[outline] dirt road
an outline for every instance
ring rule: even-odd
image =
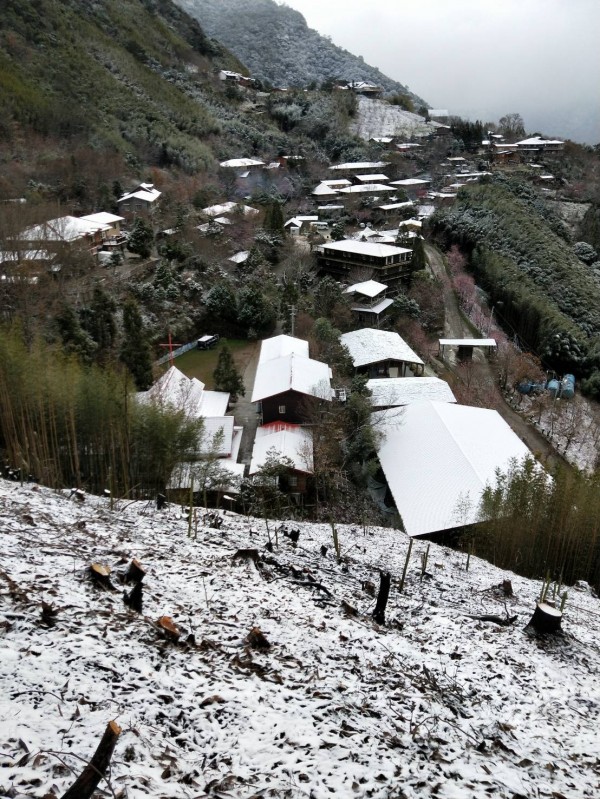
[[[435,247],[425,244],[425,250],[430,270],[442,282],[445,307],[445,315],[444,336],[450,338],[474,337],[473,331],[461,313],[456,296],[452,288],[442,255]],[[551,443],[530,423],[503,400],[496,408],[503,418],[540,461],[550,467],[558,463],[565,464],[564,458],[559,455]],[[449,373],[458,376],[455,357],[451,355],[443,361],[435,358],[433,367],[442,379]],[[496,380],[492,364],[481,352],[475,351],[474,356],[478,369],[485,370],[490,378]]]

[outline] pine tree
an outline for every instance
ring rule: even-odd
[[[91,335],[82,327],[78,316],[74,309],[69,305],[65,305],[55,319],[56,326],[65,352],[76,355],[83,363],[90,364],[93,360],[97,347],[95,342]]]
[[[120,358],[130,371],[139,390],[146,390],[152,385],[152,366],[150,349],[139,308],[134,300],[128,300],[125,304],[123,310],[123,340],[120,354]]]
[[[214,386],[216,390],[228,392],[231,394],[231,399],[234,403],[239,395],[244,396],[245,392],[245,388],[241,374],[236,367],[231,353],[228,347],[224,346],[220,351],[217,365],[213,373]]]
[[[149,224],[143,218],[137,218],[134,223],[133,227],[130,234],[127,246],[130,251],[141,256],[142,258],[146,258],[150,255],[153,238],[153,233]]]

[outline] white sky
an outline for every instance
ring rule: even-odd
[[[600,0],[377,0],[371,3],[360,0],[286,0],[286,4],[301,12],[309,25],[388,75],[404,84],[435,108],[444,108],[465,118],[495,121],[505,113],[520,112],[527,131],[558,135],[593,144],[600,142]]]

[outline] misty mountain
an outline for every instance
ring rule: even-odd
[[[380,86],[387,92],[408,95],[416,105],[426,105],[423,100],[409,91],[406,87],[383,74],[380,70],[364,62],[363,58],[334,45],[330,40],[309,27],[301,13],[285,5],[279,5],[272,0],[176,0],[180,5],[199,21],[205,31],[228,47],[249,69],[254,77],[278,87],[305,87],[314,82],[318,85],[329,79],[336,79],[371,82]]]

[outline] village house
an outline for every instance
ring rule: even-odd
[[[352,81],[347,84],[347,88],[357,94],[376,99],[382,96],[383,92],[382,87],[376,85],[365,81]]]
[[[401,282],[408,278],[412,257],[412,250],[391,245],[346,239],[338,242],[329,242],[322,245],[317,249],[319,267],[322,273],[329,275],[340,281],[347,282],[349,277],[354,270],[371,270],[371,277],[388,286],[392,294],[399,290]]]
[[[149,183],[141,183],[137,188],[123,195],[116,201],[120,212],[126,215],[133,215],[141,213],[150,213],[156,208],[162,193]]]
[[[30,251],[38,245],[43,244],[43,248],[51,251],[65,245],[69,246],[76,245],[82,246],[92,254],[96,254],[110,234],[111,226],[97,221],[92,221],[72,216],[65,216],[50,220],[26,229],[19,234],[15,243],[26,245],[22,248]]]
[[[389,166],[389,163],[381,161],[374,162],[346,162],[335,165],[329,167],[329,171],[342,175],[353,176],[357,174],[362,174],[375,171],[380,170]]]
[[[284,225],[284,229],[293,236],[306,235],[314,228],[314,224],[318,223],[319,219],[318,215],[298,215],[286,221]]]
[[[409,199],[414,200],[424,196],[428,187],[430,186],[431,181],[423,178],[406,178],[391,182],[390,185],[396,187],[405,191]]]
[[[263,425],[272,422],[288,422],[294,424],[300,424],[306,421],[311,409],[323,402],[330,402],[332,398],[331,381],[332,373],[328,365],[308,357],[308,342],[286,335],[281,335],[262,341],[251,400],[260,404],[261,421]]]
[[[261,426],[257,428],[248,475],[251,477],[257,474],[270,459],[274,459],[285,466],[285,474],[279,479],[279,487],[293,498],[299,501],[302,494],[306,493],[308,479],[313,473],[313,445],[312,434],[310,430],[297,424],[276,421]]]
[[[371,405],[374,410],[383,410],[400,407],[424,400],[455,403],[456,399],[448,383],[436,377],[430,376],[420,377],[378,378],[368,380],[366,386],[371,392]]]
[[[232,214],[238,214],[241,216],[255,216],[259,214],[259,210],[250,206],[240,203],[230,201],[224,203],[211,206],[202,209],[201,212],[205,217],[214,218],[221,217]]]
[[[202,433],[194,460],[176,465],[167,488],[171,491],[189,491],[193,477],[197,490],[199,490],[201,473],[207,479],[207,458],[219,466],[213,470],[215,481],[218,473],[218,490],[235,492],[244,472],[244,464],[237,463],[243,430],[227,412],[230,396],[228,392],[206,390],[204,383],[196,378],[189,378],[172,364],[148,391],[136,393],[136,402],[150,404],[183,412],[190,419],[203,419]],[[212,490],[217,490],[216,483]]]
[[[422,376],[424,369],[424,362],[397,333],[388,331],[370,328],[365,328],[341,334],[340,342],[348,349],[355,371],[360,374],[365,374],[372,378],[394,378],[412,376]]]
[[[373,412],[372,422],[382,437],[376,452],[389,489],[389,503],[394,505],[398,515],[397,524],[410,536],[432,536],[481,522],[480,501],[486,487],[495,485],[498,470],[503,471],[531,456],[529,449],[495,410],[466,406],[454,403],[424,400],[406,405],[399,414],[388,410]]]
[[[346,289],[345,293],[352,297],[352,303],[351,310],[356,316],[358,322],[379,327],[380,322],[389,312],[394,302],[393,298],[386,298],[387,286],[374,280],[369,280],[354,284]]]

